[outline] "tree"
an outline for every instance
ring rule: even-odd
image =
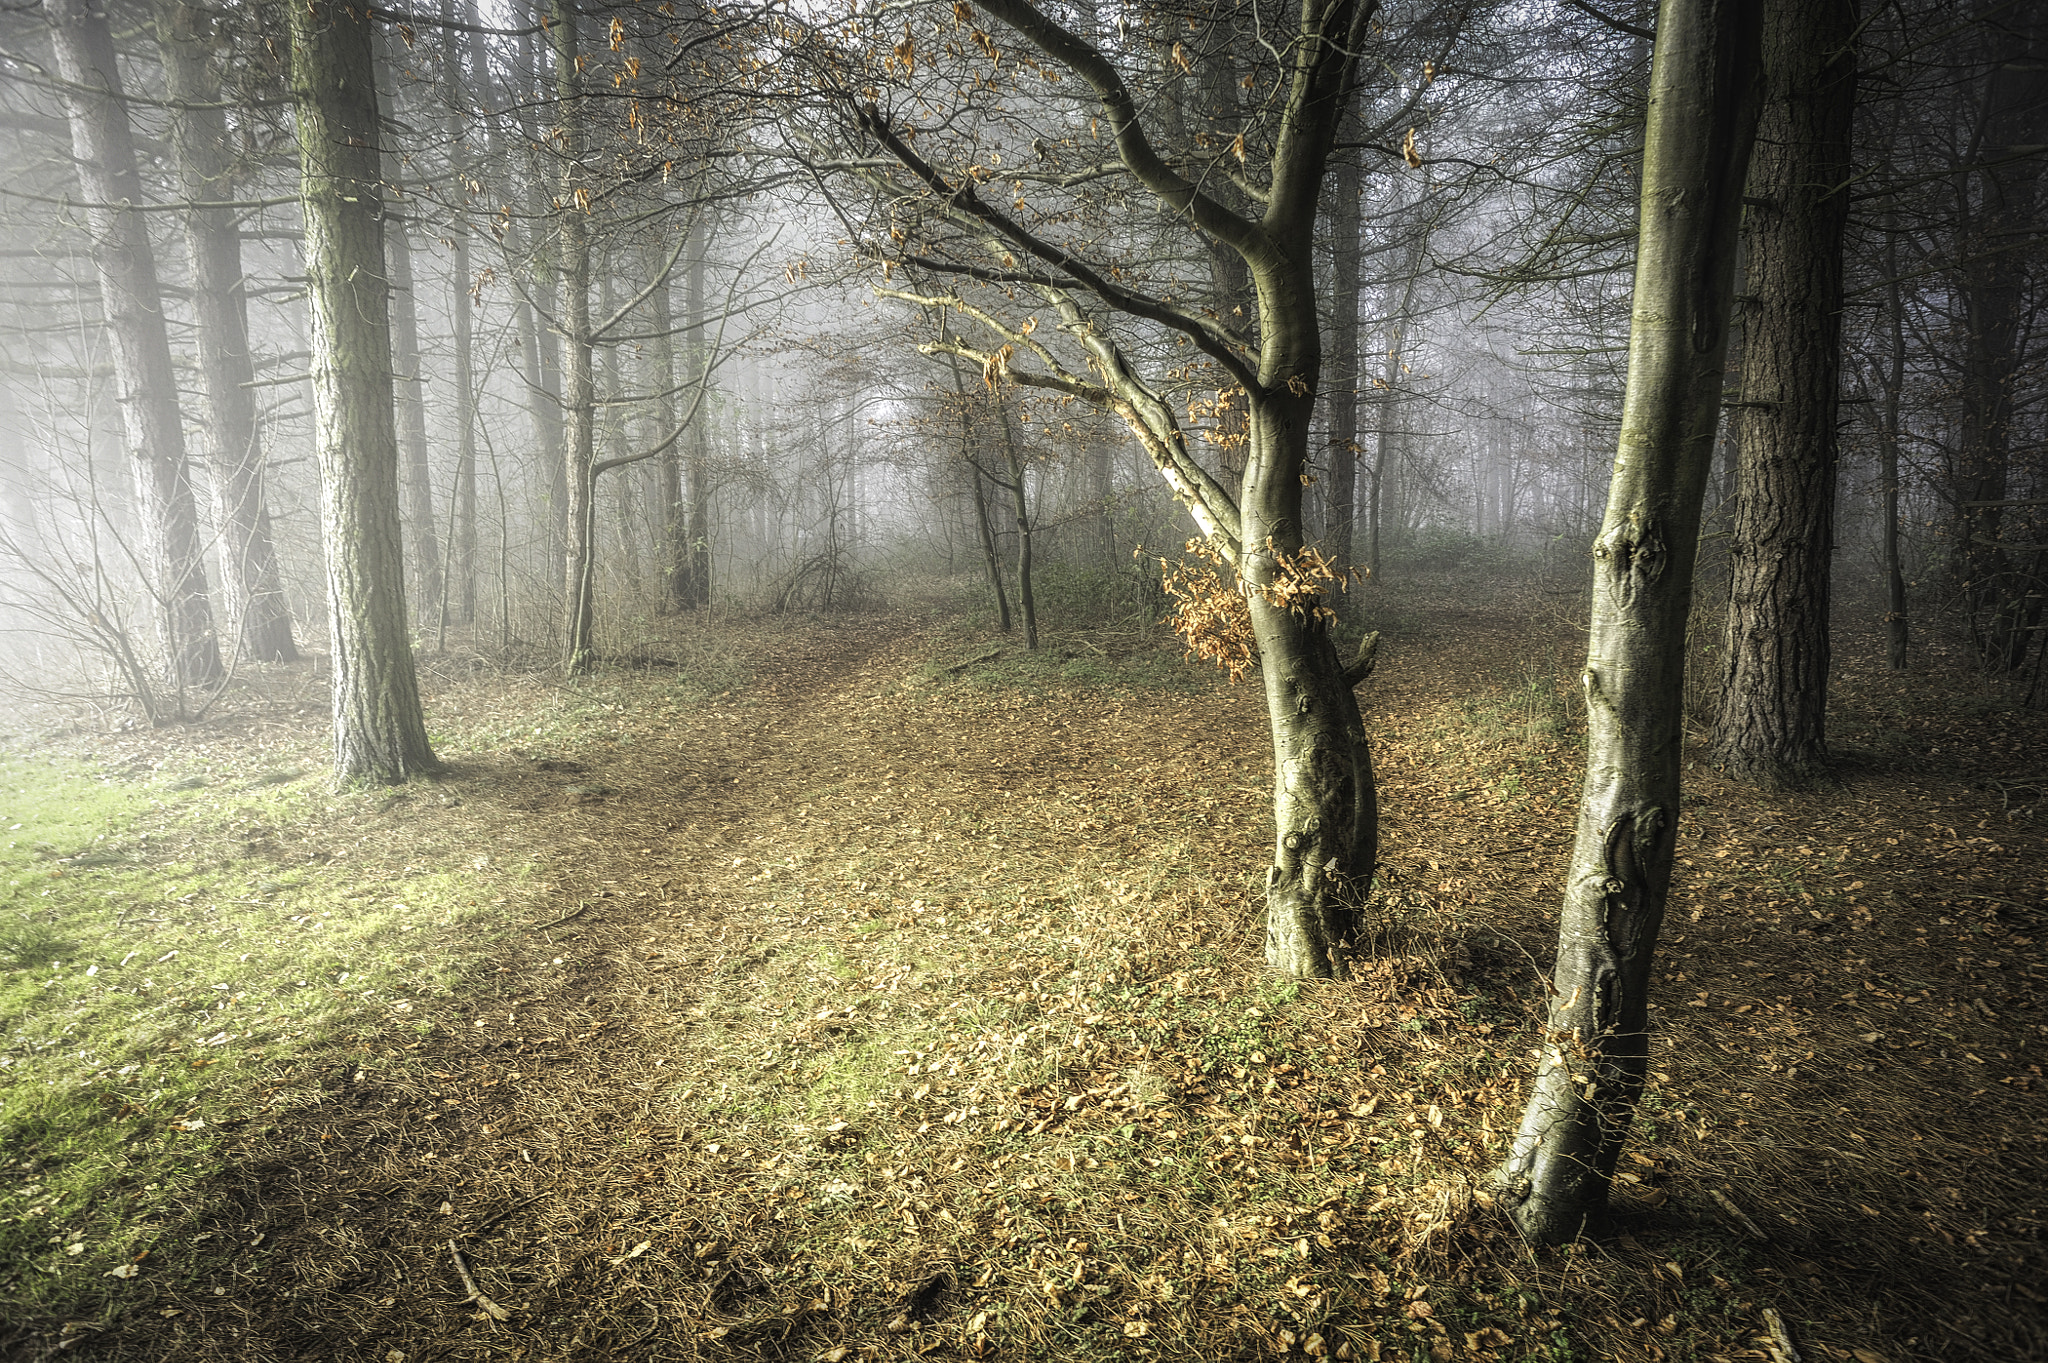
[[[1335,974],[1372,877],[1377,855],[1376,796],[1367,741],[1352,688],[1368,664],[1341,660],[1331,633],[1328,563],[1307,545],[1303,493],[1322,354],[1311,241],[1325,170],[1379,6],[1372,0],[1302,0],[1284,21],[1264,14],[1258,31],[1278,35],[1272,46],[1216,43],[1207,23],[1251,23],[1250,10],[1189,15],[1205,35],[1197,50],[1265,63],[1244,72],[1269,112],[1219,141],[1229,123],[1187,130],[1187,142],[1161,141],[1170,119],[1148,127],[1142,101],[1108,43],[1089,43],[1027,0],[986,0],[983,7],[1026,47],[1021,57],[1053,83],[1076,77],[1087,87],[1103,149],[1065,118],[1066,101],[977,102],[974,93],[1001,83],[955,64],[890,111],[868,92],[870,73],[819,38],[810,72],[838,89],[856,137],[840,157],[819,157],[820,169],[864,178],[886,205],[865,249],[884,266],[950,276],[955,292],[882,291],[921,307],[945,306],[989,335],[981,347],[943,338],[926,348],[977,360],[989,380],[1043,388],[1100,405],[1123,417],[1234,576],[1260,662],[1275,757],[1275,844],[1267,891],[1267,962],[1278,971],[1307,976]],[[1223,390],[1210,410],[1226,414],[1240,403],[1248,416],[1236,496],[1195,457],[1159,384],[1142,376],[1134,347],[1152,345],[1155,327],[1200,353]],[[1111,211],[1133,199],[1162,206],[1143,226],[1186,248],[1207,275],[1243,271],[1257,317],[1239,319],[1221,294],[1206,309],[1163,276],[1150,286],[1117,250],[1127,238],[1094,230],[1095,214],[1060,197],[1104,178]],[[1007,56],[991,34],[973,28],[950,48],[971,69],[979,50],[999,73]],[[1005,306],[1011,293],[1047,308],[1054,339],[1036,337],[1037,317],[1018,318]],[[920,53],[914,29],[892,59],[908,76],[947,51]],[[1193,61],[1174,43],[1165,59],[1182,70]],[[946,111],[920,125],[910,118],[917,107]],[[1091,222],[1088,240],[1062,223]],[[992,182],[1015,195],[983,195]]]
[[[394,782],[439,769],[425,730],[407,624],[398,498],[398,450],[394,419],[389,285],[386,278],[379,118],[373,74],[371,18],[368,11],[294,4],[288,7],[292,47],[291,90],[301,162],[301,195],[310,304],[316,452],[322,476],[321,507],[332,652],[336,777]]]
[[[47,0],[46,9],[71,132],[73,159],[94,243],[93,256],[105,322],[112,341],[118,405],[140,496],[144,561],[155,604],[165,663],[175,686],[211,685],[225,673],[215,635],[194,497],[188,473],[182,419],[152,245],[142,216],[143,194],[114,46],[102,0]]]
[[[1826,705],[1830,661],[1829,616],[1837,470],[1844,232],[1848,216],[1856,68],[1854,0],[1768,0],[1763,29],[1765,95],[1748,188],[1741,398],[1738,409],[1738,466],[1722,691],[1711,747],[1714,760],[1734,775],[1767,788],[1795,787],[1827,776]]]
[[[253,392],[254,369],[249,337],[246,282],[235,210],[227,205],[234,185],[220,71],[210,55],[214,40],[214,18],[192,0],[159,0],[155,16],[171,111],[171,133],[191,264],[197,359],[207,418],[202,426],[221,529],[223,595],[229,620],[237,622],[247,655],[262,661],[291,662],[298,658],[288,605],[282,592],[265,489],[265,470]]]
[[[1647,1001],[1652,961],[1669,887],[1679,809],[1685,638],[1701,511],[1718,422],[1744,180],[1758,114],[1759,0],[1664,0],[1656,33],[1642,177],[1639,240],[1622,429],[1603,523],[1595,545],[1592,619],[1583,684],[1588,716],[1587,768],[1566,884],[1549,1014],[1534,1090],[1499,1176],[1503,1204],[1524,1235],[1543,1244],[1570,1240],[1601,1216],[1647,1070]]]

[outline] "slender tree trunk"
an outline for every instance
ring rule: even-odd
[[[469,220],[459,208],[449,228],[453,243],[449,303],[453,352],[451,360],[456,453],[452,541],[450,547],[450,600],[454,622],[470,626],[475,622],[477,530],[476,401],[472,356],[473,347],[472,286]],[[462,162],[466,99],[457,36],[452,29],[445,32],[443,87],[451,156]],[[442,18],[453,21],[457,16],[453,0],[442,0]],[[464,193],[459,174],[450,192],[459,196]]]
[[[240,238],[231,209],[190,207],[183,214],[193,267],[193,293],[200,378],[207,405],[206,444],[221,525],[223,598],[230,619],[238,622],[246,655],[261,661],[290,662],[298,658],[289,606],[281,587],[264,487],[264,459],[256,414]],[[178,106],[170,117],[181,194],[196,204],[234,198],[221,79],[212,59],[212,22],[208,12],[190,0],[161,0],[156,12],[159,46],[164,62],[167,96]]]
[[[425,731],[408,632],[398,500],[398,449],[393,420],[392,359],[378,145],[380,128],[373,77],[371,18],[364,11],[288,6],[292,48],[291,88],[302,167],[301,197],[310,298],[316,451],[322,476],[321,500],[333,661],[336,778],[394,782],[439,769]]]
[[[1900,556],[1899,463],[1901,440],[1901,412],[1906,354],[1903,287],[1899,274],[1896,215],[1888,219],[1885,264],[1888,287],[1889,356],[1884,381],[1879,433],[1883,564],[1887,591],[1886,631],[1888,667],[1898,672],[1906,668],[1909,633],[1908,607]]]
[[[1333,244],[1329,376],[1325,392],[1329,405],[1329,453],[1327,522],[1324,539],[1331,557],[1344,569],[1353,563],[1358,464],[1359,288],[1361,268],[1361,176],[1354,152],[1344,152],[1335,160],[1330,174],[1328,221]]]
[[[1012,496],[1014,515],[1019,539],[1017,564],[1019,605],[1027,649],[1034,650],[1038,647],[1033,580],[1033,530],[1027,498],[1026,467],[1016,444],[1009,407],[997,396],[993,401],[1001,428],[1009,479],[1005,486]]]
[[[1712,760],[1738,778],[1768,789],[1793,788],[1830,777],[1825,721],[1830,662],[1829,623],[1837,473],[1843,235],[1847,222],[1855,84],[1856,0],[1773,0],[1765,5],[1763,47],[1766,90],[1748,187],[1745,306],[1736,508],[1731,545],[1723,686],[1711,744]]]
[[[687,437],[687,516],[683,523],[687,549],[684,600],[691,606],[709,606],[712,595],[712,566],[710,536],[711,481],[708,404],[700,404]],[[689,342],[690,370],[700,388],[709,384],[710,349],[706,326],[705,275],[712,234],[711,220],[700,212],[686,274],[685,299]]]
[[[645,268],[660,279],[647,303],[651,339],[644,354],[644,382],[651,396],[644,410],[643,427],[648,448],[669,437],[678,408],[674,395],[676,375],[672,294],[669,278],[662,272],[666,262],[659,250],[651,249],[645,257]],[[672,441],[659,457],[654,501],[657,509],[659,609],[665,614],[685,608],[683,563],[687,550],[682,519],[682,465],[678,441]],[[706,420],[706,414],[700,411],[697,420]]]
[[[957,356],[948,356],[959,408],[962,431],[961,458],[969,476],[976,524],[987,570],[998,609],[1001,631],[1008,634],[1012,627],[1011,610],[1002,579],[1001,565],[982,473],[976,461],[972,403],[966,389]]]
[[[1656,31],[1646,138],[1627,389],[1606,515],[1594,547],[1594,595],[1584,689],[1588,711],[1588,759],[1563,905],[1550,1011],[1535,1086],[1500,1177],[1503,1204],[1524,1235],[1540,1244],[1569,1241],[1603,1216],[1613,1173],[1631,1123],[1646,1071],[1648,985],[1669,886],[1680,792],[1685,637],[1701,510],[1718,424],[1745,176],[1758,106],[1759,0],[1664,0]]]
[[[417,313],[418,294],[413,266],[408,214],[394,214],[382,238],[390,281],[390,345],[396,381],[396,426],[403,468],[404,526],[409,533],[413,579],[423,616],[437,615],[445,594],[440,534],[434,510],[433,479],[425,417],[425,377],[422,371]],[[385,92],[386,110],[396,122],[397,87],[391,75],[387,35],[379,34],[374,51],[379,89]],[[398,184],[402,179],[400,159],[392,153],[382,160],[389,183]]]
[[[566,433],[563,481],[567,491],[567,540],[565,550],[565,671],[572,676],[589,668],[594,656],[595,553],[595,383],[590,290],[590,241],[586,218],[589,191],[583,180],[584,138],[580,99],[577,0],[553,0],[553,37],[557,103],[557,141],[561,155],[560,206],[553,217],[560,289],[558,328],[563,340]]]
[[[69,87],[62,92],[80,191],[89,204],[85,211],[105,321],[112,342],[115,382],[129,459],[137,479],[144,554],[165,663],[177,687],[215,685],[225,675],[212,617],[195,501],[187,470],[182,418],[151,244],[139,207],[144,201],[113,42],[101,0],[45,0],[58,73]]]

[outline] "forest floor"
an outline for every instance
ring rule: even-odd
[[[1770,1310],[1809,1361],[2048,1358],[2043,914],[2048,914],[2048,717],[1936,655],[1893,677],[1871,636],[1842,635],[1833,728],[1845,784],[1813,794],[1758,796],[1691,762],[1677,878],[1660,963],[1651,1084],[1625,1164],[1615,1233],[1564,1252],[1530,1252],[1484,1194],[1527,1088],[1582,747],[1571,596],[1491,585],[1367,595],[1381,665],[1360,691],[1382,783],[1383,866],[1371,937],[1346,982],[1277,981],[1259,963],[1271,756],[1258,692],[1194,669],[1160,633],[1051,630],[1039,655],[943,613],[677,623],[663,662],[577,685],[449,659],[428,677],[430,719],[451,773],[402,791],[334,795],[322,776],[318,687],[281,672],[202,726],[178,732],[46,737],[8,757],[5,797],[70,780],[73,822],[18,855],[0,939],[0,1087],[0,1356],[202,1360],[1160,1358],[1736,1360],[1770,1357]]]

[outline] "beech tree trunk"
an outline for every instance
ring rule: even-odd
[[[1646,1071],[1648,986],[1670,882],[1680,791],[1685,638],[1702,505],[1718,422],[1745,176],[1758,110],[1759,0],[1664,0],[1656,31],[1643,170],[1638,253],[1622,426],[1605,517],[1594,547],[1594,594],[1584,688],[1588,713],[1588,757],[1565,891],[1549,1014],[1534,1089],[1499,1178],[1502,1204],[1527,1238],[1545,1244],[1571,1240],[1604,1216],[1613,1173],[1632,1121]]]
[[[257,423],[240,240],[233,209],[202,206],[232,199],[234,186],[220,74],[211,57],[213,29],[209,12],[188,0],[163,0],[156,12],[159,47],[163,57],[167,96],[179,106],[171,111],[171,136],[181,193],[193,203],[182,214],[192,261],[196,348],[208,419],[203,427],[221,533],[223,602],[230,621],[237,622],[245,654],[259,661],[290,662],[298,658],[288,603],[282,590],[264,487],[264,456]]]
[[[1830,662],[1829,620],[1836,492],[1844,229],[1847,223],[1855,85],[1856,0],[1774,0],[1766,5],[1763,32],[1765,93],[1748,186],[1742,397],[1738,413],[1737,495],[1731,543],[1723,686],[1711,744],[1712,759],[1732,775],[1767,789],[1795,788],[1830,776],[1825,724]]]
[[[140,206],[144,201],[123,89],[103,0],[45,0],[65,108],[105,322],[110,337],[117,399],[129,459],[137,479],[143,558],[166,668],[175,687],[215,685],[224,675],[212,614],[194,495],[189,479],[181,414],[153,252]]]
[[[554,0],[552,29],[557,100],[557,142],[561,159],[558,209],[553,216],[560,293],[557,329],[563,342],[565,431],[563,477],[566,494],[564,669],[571,676],[586,670],[594,660],[595,554],[596,527],[594,474],[596,401],[591,306],[587,186],[583,182],[584,133],[581,119],[576,0]]]
[[[681,522],[685,540],[683,599],[690,606],[709,606],[712,592],[712,561],[709,541],[711,484],[708,408],[701,403],[687,435],[687,514]],[[712,232],[710,222],[700,209],[699,223],[694,229],[686,275],[685,296],[691,372],[700,391],[708,384],[711,349],[706,327],[705,273]]]
[[[390,289],[385,276],[384,214],[370,16],[360,9],[288,6],[292,46],[291,91],[301,158],[301,195],[310,304],[316,452],[322,476],[321,507],[332,646],[336,778],[395,782],[439,769],[425,730],[408,630],[398,495],[398,448],[393,415]]]

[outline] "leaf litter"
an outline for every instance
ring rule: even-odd
[[[133,1357],[710,1358],[1106,1357],[1764,1359],[1785,1330],[1808,1358],[2020,1358],[2041,1349],[2040,915],[2047,855],[2024,781],[2044,760],[2041,717],[1990,705],[1949,674],[1938,697],[1852,660],[1839,679],[1846,786],[1805,796],[1755,796],[1695,766],[1659,980],[1651,1080],[1620,1179],[1614,1233],[1563,1252],[1531,1255],[1493,1213],[1486,1187],[1525,1094],[1578,765],[1570,632],[1511,601],[1483,611],[1448,600],[1408,605],[1363,696],[1383,785],[1386,855],[1371,927],[1348,981],[1290,984],[1262,972],[1258,910],[1268,834],[1264,718],[1254,691],[1199,678],[1162,690],[1152,642],[1104,632],[1086,640],[1108,663],[1084,686],[1004,684],[1000,639],[961,645],[941,628],[896,617],[719,638],[762,681],[688,707],[659,705],[661,681],[613,678],[604,722],[553,739],[555,769],[492,772],[544,855],[522,931],[472,965],[468,986],[351,1047],[347,1083],[265,1127],[226,1133],[228,1168],[192,1203],[176,1273],[146,1275],[149,1310],[115,1314],[94,1348]],[[603,805],[561,797],[558,772],[603,774]],[[1889,744],[1910,711],[1913,760]]]

